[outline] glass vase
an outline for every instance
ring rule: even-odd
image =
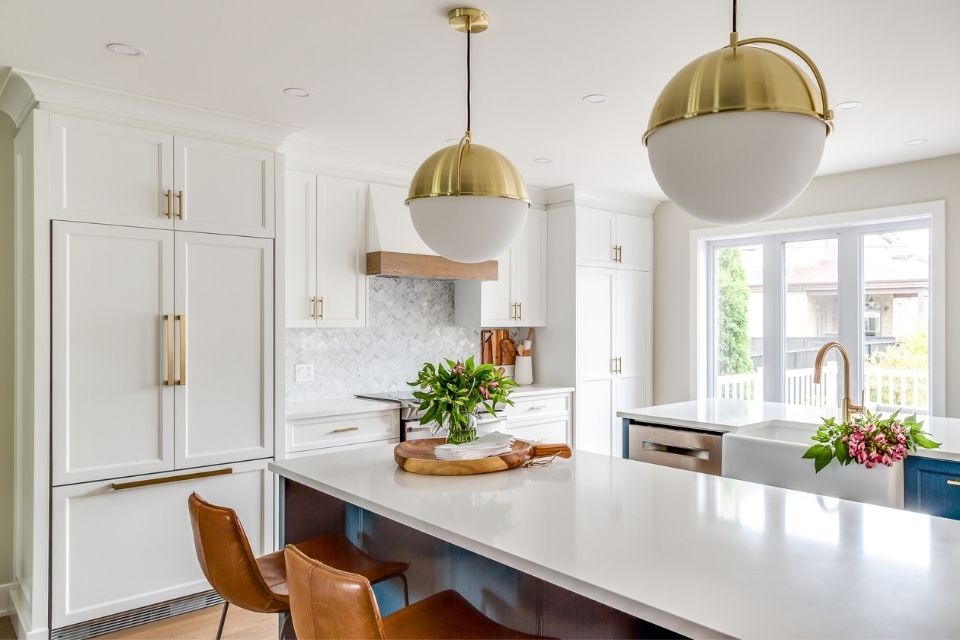
[[[446,443],[455,445],[464,444],[477,440],[476,417],[471,414],[467,425],[455,425],[452,419],[447,422],[447,430]]]

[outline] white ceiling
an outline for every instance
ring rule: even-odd
[[[12,67],[302,128],[299,139],[410,173],[430,153],[463,132],[464,37],[447,27],[445,15],[456,3],[436,0],[84,0],[0,0],[0,65]],[[495,147],[514,161],[531,185],[552,186],[575,182],[596,189],[660,197],[641,140],[652,103],[673,73],[696,56],[727,43],[730,18],[729,0],[484,0],[478,5],[490,14],[490,30],[474,38],[474,141]],[[960,152],[960,80],[960,0],[739,0],[741,37],[764,35],[786,39],[806,50],[822,68],[833,103],[856,98],[865,104],[860,110],[838,112],[835,132],[830,136],[820,173],[832,173]],[[118,40],[146,50],[143,58],[128,58],[105,51],[104,44]],[[288,86],[306,87],[314,94],[306,100],[280,94]],[[597,92],[610,96],[605,104],[586,104],[580,97]],[[907,146],[905,140],[927,137],[927,145]],[[553,158],[549,166],[532,163],[535,157]]]

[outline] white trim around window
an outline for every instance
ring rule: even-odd
[[[930,229],[930,407],[933,415],[945,415],[945,337],[946,327],[945,304],[945,201],[934,201],[822,215],[782,219],[740,226],[715,227],[692,230],[690,236],[690,337],[692,348],[690,358],[690,389],[692,398],[707,398],[709,393],[710,309],[712,283],[708,277],[711,246],[747,244],[753,239],[764,244],[764,289],[780,291],[781,252],[769,250],[769,237],[775,235],[778,240],[788,236],[790,240],[821,236],[826,231],[836,231],[839,239],[839,280],[859,279],[860,251],[859,233],[870,232],[873,226],[887,229],[899,226],[907,227],[918,221],[926,222]],[[847,297],[846,306],[839,311],[847,320],[841,324],[840,342],[858,340],[863,322],[861,297]],[[781,292],[779,296],[765,296],[764,336],[783,336],[783,328],[772,325],[780,321]],[[765,360],[764,364],[775,390],[780,388],[779,363]],[[860,372],[861,363],[856,360],[851,374],[858,390],[862,384]],[[855,233],[842,232],[856,226]]]

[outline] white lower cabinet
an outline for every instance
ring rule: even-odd
[[[55,487],[52,492],[51,542],[52,546],[51,625],[55,629],[210,589],[197,561],[187,505],[188,496],[195,491],[208,501],[236,509],[256,556],[273,549],[273,479],[263,460],[173,473],[169,475],[152,475]],[[115,490],[112,484],[173,477],[227,469],[233,470],[227,474]]]
[[[400,411],[396,408],[387,410],[327,416],[309,417],[287,420],[286,453],[309,451],[374,442],[381,442],[398,438],[400,431]]]
[[[551,419],[526,422],[508,419],[507,426],[509,433],[519,439],[536,442],[551,443],[570,443],[570,416]]]
[[[560,390],[546,390],[536,393],[530,393],[514,398],[514,404],[505,406],[497,411],[506,417],[506,430],[518,439],[548,443],[571,443],[572,437],[571,424],[573,397],[571,392]]]

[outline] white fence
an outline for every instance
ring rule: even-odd
[[[923,370],[905,370],[868,367],[864,369],[865,382],[865,400],[868,405],[875,406],[884,411],[890,411],[901,407],[908,411],[927,412],[928,387],[927,372]],[[825,364],[823,384],[819,385],[813,383],[813,368],[787,370],[784,389],[786,404],[817,406],[838,406],[838,366],[836,362],[829,362]],[[750,373],[718,376],[715,397],[748,400],[759,400],[763,398],[763,368]]]

